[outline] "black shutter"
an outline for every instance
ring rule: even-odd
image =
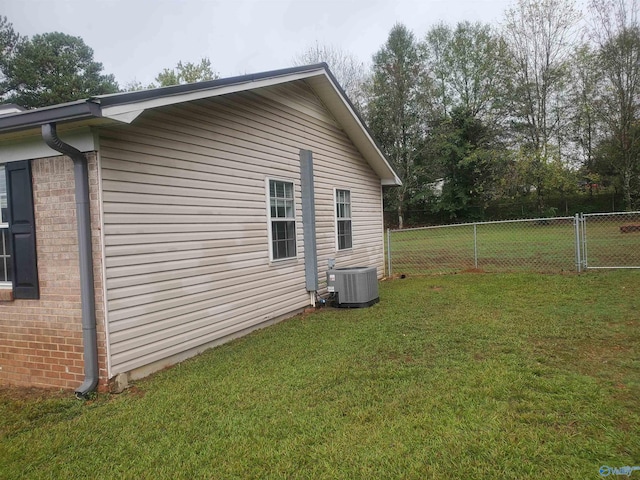
[[[30,160],[17,162],[13,162],[6,164],[9,234],[12,255],[11,259],[13,276],[13,292],[14,298],[29,299],[39,299],[38,277],[36,255],[36,242],[31,167]]]

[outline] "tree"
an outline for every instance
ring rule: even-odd
[[[635,207],[634,197],[640,195],[640,129],[638,125],[640,121],[640,27],[638,16],[638,2],[634,0],[592,0],[590,8],[596,21],[591,35],[598,47],[598,65],[603,77],[602,99],[598,106],[598,113],[605,126],[606,137],[600,151],[604,158],[612,165],[613,169],[620,177],[625,208],[629,210]]]
[[[5,72],[8,67],[9,63],[13,58],[16,47],[25,40],[14,30],[12,25],[5,16],[0,16],[0,97],[4,97],[7,93],[6,78]]]
[[[563,107],[563,92],[569,75],[570,41],[578,17],[572,3],[565,0],[519,0],[516,6],[507,10],[505,27],[503,33],[511,61],[507,63],[510,90],[509,101],[512,113],[516,119],[516,133],[521,135],[522,143],[534,151],[541,150],[544,154],[561,126],[556,112]]]
[[[326,62],[336,79],[354,105],[360,112],[364,112],[365,102],[365,98],[364,85],[367,78],[365,65],[354,56],[338,47],[327,45],[321,45],[317,43],[309,47],[302,52],[294,56],[293,61],[294,65],[300,66]]]
[[[454,28],[444,24],[437,25],[428,32],[422,45],[428,69],[434,88],[432,111],[438,115],[430,121],[429,154],[443,178],[442,194],[433,204],[433,210],[445,214],[450,218],[470,217],[473,210],[479,212],[484,210],[488,201],[494,198],[499,190],[500,176],[506,166],[505,148],[498,140],[497,115],[500,98],[499,82],[501,65],[499,60],[504,53],[503,42],[488,26],[479,23],[461,22]]]
[[[492,111],[500,95],[499,83],[501,64],[500,60],[504,55],[503,44],[498,36],[493,33],[490,26],[479,23],[461,22],[454,29],[444,24],[437,25],[428,32],[423,45],[429,67],[434,79],[441,104],[437,109],[447,115],[450,109],[459,108],[468,113],[473,117],[483,116],[486,118]]]
[[[449,218],[468,218],[473,215],[472,208],[479,212],[484,211],[489,201],[495,199],[500,191],[500,180],[506,172],[508,156],[504,147],[497,139],[497,132],[488,126],[471,111],[460,106],[453,109],[450,116],[434,127],[431,144],[435,156],[440,163],[444,181],[442,194],[435,206],[435,211],[446,213]]]
[[[597,55],[588,44],[578,45],[572,60],[572,76],[570,98],[572,107],[571,128],[572,138],[578,148],[576,152],[579,156],[578,160],[589,172],[593,168],[594,150],[600,136],[601,126],[597,114],[597,108],[600,101],[602,75],[597,63]]]
[[[622,192],[625,205],[627,210],[636,208],[640,199],[640,167],[636,161],[640,156],[640,142],[633,142],[632,147],[627,154],[629,158],[635,158],[636,162],[629,166],[631,172],[625,176],[621,170],[621,146],[618,138],[614,136],[606,136],[600,140],[594,150],[592,164],[589,174],[602,179],[602,183],[606,184],[613,185],[616,190]],[[634,138],[640,138],[640,121],[635,121],[629,130],[630,135]],[[628,179],[628,185],[625,185],[625,179]]]
[[[130,92],[169,86],[204,81],[213,80],[219,78],[217,73],[212,70],[210,61],[207,57],[203,57],[199,63],[183,62],[179,61],[175,68],[165,68],[155,78],[156,83],[152,82],[146,86],[139,81],[135,80],[126,83],[121,91]]]
[[[426,177],[427,171],[425,163],[425,133],[427,126],[426,92],[428,79],[418,51],[418,47],[413,34],[403,25],[397,24],[390,31],[387,42],[373,57],[373,76],[368,111],[369,123],[374,134],[404,185],[387,190],[386,199],[397,211],[399,228],[403,227],[406,208],[410,199],[419,191],[425,181],[434,180]]]
[[[543,173],[555,155],[562,161],[564,142],[567,135],[569,101],[565,92],[569,77],[569,63],[573,36],[578,19],[578,15],[571,0],[519,0],[516,6],[507,10],[503,34],[509,53],[505,67],[508,105],[513,121],[512,132],[521,148],[521,152],[530,156],[536,178],[536,191],[539,211],[543,212],[546,187]]]
[[[450,45],[452,40],[452,32],[450,27],[444,23],[440,23],[432,28],[427,34],[424,41],[420,46],[423,51],[425,61],[429,66],[429,73],[433,81],[433,93],[432,97],[434,101],[433,108],[439,115],[443,119],[449,115],[452,102],[450,98],[451,93],[451,89],[448,83],[448,79],[449,75],[447,63],[447,56],[446,52]]]
[[[157,87],[158,86],[162,87],[181,84],[192,83],[203,81],[218,79],[218,74],[211,69],[211,62],[206,56],[200,60],[200,63],[193,63],[189,62],[185,63],[179,61],[175,68],[170,69],[166,68],[156,76]],[[151,87],[155,87],[156,85],[152,84]]]
[[[148,89],[157,88],[157,84],[151,83],[145,87],[139,80],[133,80],[124,84],[124,85],[121,89],[122,92],[132,92],[144,90]]]
[[[28,108],[41,107],[75,100],[101,94],[114,93],[118,91],[118,86],[113,75],[102,75],[103,67],[101,63],[94,61],[92,49],[80,38],[56,32],[36,36],[16,45],[12,56],[3,67],[4,79],[3,90],[8,93],[7,100]]]
[[[5,55],[14,48],[19,44],[22,37],[13,29],[13,25],[8,20],[7,16],[0,16],[0,54]]]

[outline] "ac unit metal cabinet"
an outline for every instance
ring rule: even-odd
[[[377,267],[351,267],[349,268],[342,268],[332,269],[327,272],[327,285],[329,293],[335,293],[336,297],[336,305],[339,307],[352,308],[367,307],[379,302],[377,271]]]

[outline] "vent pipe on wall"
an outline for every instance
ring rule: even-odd
[[[98,363],[94,283],[89,194],[88,167],[87,160],[83,153],[70,145],[66,144],[57,136],[55,123],[42,125],[42,138],[49,147],[71,158],[74,164],[75,193],[79,256],[83,340],[85,380],[75,391],[77,398],[83,398],[96,389],[99,380]]]

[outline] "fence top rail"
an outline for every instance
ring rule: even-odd
[[[391,233],[395,232],[398,232],[413,231],[429,229],[435,229],[453,227],[459,227],[472,225],[474,224],[468,223],[464,224],[454,224],[440,225],[421,227],[417,227],[401,229],[389,229]]]
[[[418,227],[402,229],[388,229],[392,232],[399,232],[420,230],[444,228],[480,225],[499,224],[527,222],[548,222],[570,220],[575,220],[575,217],[545,217],[543,218],[525,219],[507,220],[497,221],[477,222],[456,224],[438,225],[434,226]],[[633,212],[624,212],[628,214]]]
[[[588,266],[587,269],[590,270],[598,269],[602,270],[609,269],[640,269],[640,267],[636,266]]]
[[[616,216],[627,215],[639,215],[640,211],[632,211],[628,212],[619,212],[599,213],[583,214],[583,217],[600,216],[611,216],[618,215]]]

